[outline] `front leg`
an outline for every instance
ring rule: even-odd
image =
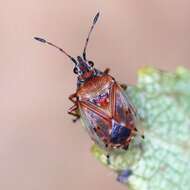
[[[75,92],[73,95],[72,93],[69,97],[69,101],[70,100],[74,103],[78,102],[77,101],[77,96]]]
[[[75,116],[75,119],[74,117],[73,122],[76,122],[80,117],[78,106],[77,101],[77,97],[75,92],[73,95],[72,93],[69,97],[69,101],[70,100],[75,104],[68,110],[68,114]]]

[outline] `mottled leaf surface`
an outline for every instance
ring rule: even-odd
[[[92,147],[92,154],[105,165],[115,171],[118,175],[125,170],[128,169],[132,170],[132,175],[123,182],[130,190],[190,190],[190,71],[184,68],[180,67],[173,73],[166,72],[155,69],[151,67],[147,67],[139,70],[138,81],[138,85],[129,87],[126,92],[135,106],[140,116],[140,121],[137,128],[145,134],[145,140],[138,139],[134,139],[130,145],[128,151],[115,151],[110,154],[110,163],[108,164],[105,152],[96,145]]]

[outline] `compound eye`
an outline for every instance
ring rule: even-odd
[[[75,67],[74,66],[73,72],[76,74],[78,74],[78,69]]]
[[[94,66],[94,62],[92,61],[88,61],[88,63],[92,68]]]

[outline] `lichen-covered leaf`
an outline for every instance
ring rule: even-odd
[[[138,144],[134,138],[127,151],[115,151],[111,153],[109,166],[108,164],[105,152],[96,145],[92,146],[92,152],[99,161],[119,174],[129,168],[133,173],[127,179],[123,181],[128,188],[128,190],[190,190],[190,71],[184,68],[180,67],[173,73],[157,70],[151,67],[145,67],[139,71],[138,85],[129,87],[126,92],[136,107],[141,119],[138,128],[144,132],[145,138]]]

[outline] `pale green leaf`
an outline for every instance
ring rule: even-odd
[[[145,139],[138,144],[135,138],[130,145],[128,151],[115,151],[111,153],[109,166],[106,157],[106,152],[95,145],[92,148],[93,155],[105,165],[110,168],[118,174],[122,171],[127,169],[131,169],[133,173],[128,179],[125,184],[129,190],[190,190],[190,71],[184,68],[180,67],[173,73],[157,70],[151,67],[147,67],[140,70],[138,76],[138,85],[129,87],[126,92],[136,107],[141,119],[138,128],[144,131]]]

